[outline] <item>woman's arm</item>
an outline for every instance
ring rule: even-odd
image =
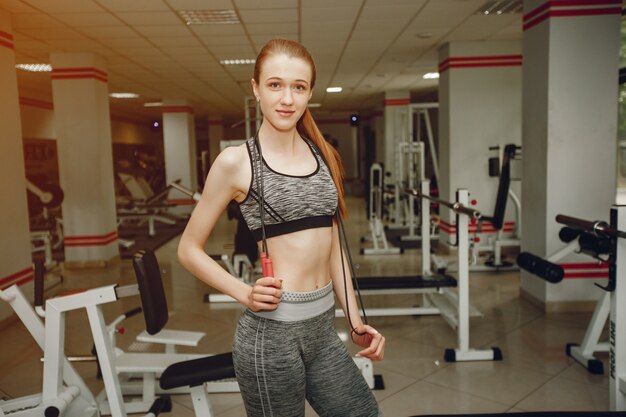
[[[365,348],[357,354],[372,360],[382,360],[384,356],[384,352],[385,338],[371,326],[363,324],[353,288],[351,271],[345,251],[346,251],[345,244],[341,253],[339,241],[339,227],[334,219],[333,221],[332,232],[333,234],[330,261],[330,272],[333,285],[334,291],[347,319],[350,330],[350,335],[353,342],[358,345]]]
[[[218,155],[207,177],[201,199],[197,204],[181,237],[177,253],[179,262],[196,277],[219,291],[232,297],[245,306],[255,311],[275,309],[280,298],[280,289],[281,285],[278,279],[270,278],[260,278],[253,288],[230,274],[206,254],[204,247],[219,218],[231,200],[245,193],[250,182],[250,165],[244,148],[231,147],[226,149]]]

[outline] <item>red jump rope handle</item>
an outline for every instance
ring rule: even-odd
[[[260,258],[261,258],[261,262],[262,272],[263,277],[274,277],[272,261],[267,257],[265,253],[261,253]]]

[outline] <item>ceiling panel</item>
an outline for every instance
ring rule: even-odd
[[[335,23],[339,22],[343,26],[350,22],[352,22],[356,19],[360,7],[350,6],[345,6],[342,1],[341,5],[339,3],[332,8],[332,13],[329,13],[329,10],[325,8],[303,8],[301,14],[302,23],[310,24],[315,23],[333,22]]]
[[[54,50],[61,50],[69,52],[90,52],[97,49],[102,46],[98,42],[87,39],[81,39],[77,40],[49,40],[48,43],[52,46]]]
[[[161,0],[131,0],[133,1],[125,0],[94,0],[100,5],[108,10],[119,12],[138,12],[161,11],[166,11],[170,8]]]
[[[278,9],[262,10],[258,9],[252,10],[240,10],[239,14],[244,24],[256,23],[297,22],[298,20],[298,13],[296,8],[291,8],[289,9]]]
[[[47,40],[61,40],[84,39],[83,35],[76,31],[65,27],[61,27],[57,28],[53,28],[31,29],[26,30],[25,33],[33,38],[41,40],[45,42]]]
[[[239,45],[226,45],[228,46],[221,45],[217,45],[208,47],[210,51],[216,55],[229,54],[229,53],[237,55],[240,55],[240,58],[254,58],[255,54],[252,48],[249,44],[241,44]]]
[[[210,46],[221,46],[234,45],[249,44],[249,40],[247,36],[201,36],[200,39],[205,45]]]
[[[13,13],[36,13],[37,11],[36,9],[24,3],[20,0],[0,0],[0,8],[8,12]]]
[[[192,33],[187,26],[183,24],[178,23],[171,25],[159,25],[137,26],[136,31],[145,36],[150,37],[181,37],[190,36]]]
[[[162,46],[160,49],[164,51],[167,54],[173,57],[181,55],[187,55],[206,54],[207,52],[205,47],[201,46]]]
[[[201,37],[212,36],[245,36],[245,32],[241,24],[206,24],[204,25],[189,25],[188,28]]]
[[[206,0],[165,0],[173,9],[178,10],[223,10],[227,9],[232,10],[232,4],[230,0],[211,0],[210,2]]]
[[[280,33],[287,33],[292,34],[298,32],[298,22],[292,22],[290,23],[265,23],[247,24],[246,27],[247,30],[250,35],[277,34]]]
[[[122,22],[113,15],[109,13],[59,13],[50,15],[70,26],[77,27],[102,26],[113,26],[124,25],[124,23]]]
[[[95,27],[80,28],[81,32],[88,36],[93,37],[99,39],[110,39],[121,38],[136,37],[137,33],[129,26],[93,26]]]
[[[77,13],[102,12],[106,11],[96,3],[90,0],[68,0],[56,1],[36,0],[32,0],[28,2],[33,6],[47,13]]]
[[[149,41],[143,38],[136,36],[131,37],[123,38],[115,38],[105,39],[101,41],[103,44],[113,48],[151,48],[154,46]]]
[[[145,25],[149,26],[160,25],[175,25],[177,24],[184,25],[180,17],[174,12],[143,12],[139,13],[135,12],[121,12],[116,15],[130,25],[139,26]]]
[[[189,46],[197,47],[201,47],[202,45],[198,39],[190,34],[188,36],[170,37],[161,37],[163,36],[155,37],[148,37],[149,41],[159,47],[191,47]]]
[[[289,8],[294,7],[294,0],[274,0],[270,1],[248,0],[235,0],[235,4],[238,9],[266,9],[285,8]]]
[[[16,30],[38,28],[53,28],[64,27],[63,23],[43,13],[18,13],[11,15],[12,28]]]
[[[300,0],[301,6],[303,10],[312,8],[325,9],[328,11],[334,9],[337,5],[337,0]],[[342,6],[360,7],[362,5],[366,3],[366,0],[342,0],[341,3]]]

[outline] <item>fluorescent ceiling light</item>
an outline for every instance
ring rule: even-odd
[[[18,69],[31,72],[51,72],[52,68],[50,64],[18,64],[14,66]]]
[[[438,79],[440,76],[438,72],[431,72],[423,75],[423,79]]]
[[[253,64],[256,62],[255,59],[228,59],[224,60],[220,60],[220,64],[225,65],[244,65]]]
[[[523,7],[522,0],[489,0],[482,6],[477,10],[476,14],[491,15],[514,14],[518,13],[522,13]]]
[[[184,19],[187,25],[214,24],[239,24],[240,21],[235,10],[183,10],[178,12],[180,16]]]
[[[159,107],[163,105],[163,103],[161,102],[147,102],[143,104],[145,108],[146,107]]]
[[[310,108],[317,108],[321,107],[321,103],[309,103],[308,106]]]
[[[121,99],[129,99],[138,98],[139,96],[138,94],[134,93],[111,93],[108,95],[112,98]]]
[[[342,87],[329,87],[325,90],[329,93],[338,93],[342,91]]]

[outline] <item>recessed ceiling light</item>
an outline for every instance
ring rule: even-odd
[[[438,79],[440,76],[441,75],[437,72],[432,72],[424,74],[422,78],[425,79]]]
[[[321,107],[321,103],[309,103],[308,106],[310,108],[317,108]]]
[[[329,87],[325,90],[329,93],[338,93],[342,91],[343,90],[342,87]]]
[[[522,13],[523,7],[522,0],[489,0],[482,6],[477,10],[476,14],[491,15],[496,15],[511,14]]]
[[[184,19],[187,25],[212,24],[239,24],[240,21],[235,10],[183,10],[178,12],[180,16]]]
[[[134,93],[111,93],[108,95],[112,98],[121,99],[129,99],[138,98],[139,96],[138,94]]]
[[[417,37],[423,39],[427,39],[433,37],[433,33],[429,32],[425,32],[417,34]]]
[[[225,65],[247,65],[256,63],[255,59],[227,59],[225,60],[220,60],[220,64]]]
[[[161,102],[147,102],[142,105],[145,107],[159,107],[163,105],[163,103]]]
[[[31,72],[51,72],[52,68],[50,64],[18,64],[14,66],[18,69]]]

